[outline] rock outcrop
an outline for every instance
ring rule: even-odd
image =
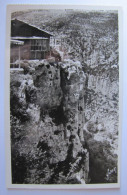
[[[14,72],[11,73],[11,121],[12,143],[12,179],[13,183],[47,183],[51,184],[64,183],[88,183],[89,179],[89,154],[85,146],[83,128],[85,120],[84,115],[84,97],[86,82],[86,76],[82,69],[81,63],[70,61],[69,60],[62,63],[50,63],[47,61],[41,61],[30,68],[25,68],[25,74],[18,74]],[[21,173],[19,165],[19,159],[21,163],[21,159],[25,159],[24,170],[24,177],[19,181],[16,180]]]

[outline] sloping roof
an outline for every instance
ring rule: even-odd
[[[18,22],[28,26],[39,31],[40,32],[47,34],[48,36],[52,36],[54,35],[49,32],[40,28],[33,25],[29,24],[28,23],[18,19],[12,19],[12,24],[14,22]]]

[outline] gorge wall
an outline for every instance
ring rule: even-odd
[[[28,183],[43,184],[50,183],[48,184],[67,183],[89,183],[89,153],[85,145],[84,133],[83,129],[85,121],[84,108],[84,96],[85,94],[87,77],[83,71],[80,63],[69,60],[58,63],[50,63],[45,60],[42,61],[29,61],[23,62],[22,66],[24,66],[24,74],[19,73],[12,71],[11,76],[11,127],[12,155],[12,179],[13,183]]]

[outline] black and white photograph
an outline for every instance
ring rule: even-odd
[[[88,9],[83,6],[76,7],[72,6],[58,6],[51,6],[29,7],[21,6],[17,7],[13,5],[10,14],[8,21],[9,57],[8,61],[9,79],[9,130],[8,130],[10,150],[8,149],[10,156],[10,180],[11,186],[15,185],[20,186],[25,185],[44,186],[63,186],[87,188],[100,187],[119,187],[120,165],[119,167],[120,151],[120,98],[119,94],[120,88],[120,66],[119,35],[119,12],[118,8],[103,8],[97,9],[93,7]]]

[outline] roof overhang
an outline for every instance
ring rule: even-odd
[[[14,45],[24,45],[24,41],[14,40],[16,39],[11,39],[11,44]]]
[[[39,39],[46,40],[50,38],[42,37],[38,37],[34,36],[30,37],[22,37],[24,36],[20,37],[16,36],[18,37],[11,37],[13,41],[14,40],[18,40],[22,39],[20,40],[27,39]]]

